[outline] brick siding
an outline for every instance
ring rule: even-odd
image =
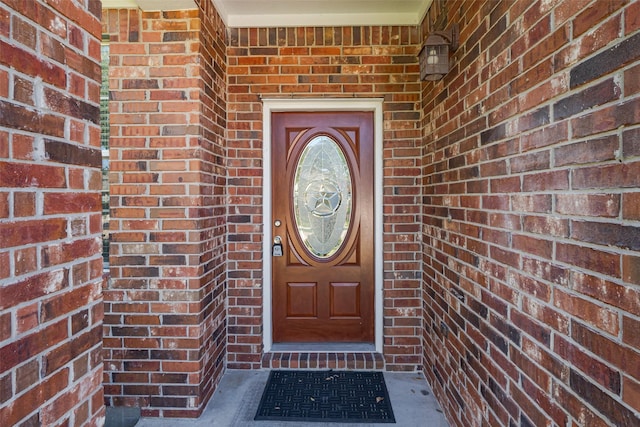
[[[263,28],[226,29],[209,0],[197,0],[199,10],[178,12],[104,11],[101,31],[111,37],[111,260],[109,281],[102,280],[99,94],[100,2],[4,0],[0,7],[0,425],[102,425],[105,405],[139,406],[146,416],[193,417],[200,415],[225,368],[383,366],[379,357],[262,354],[262,97],[379,97],[384,99],[384,369],[413,371],[423,369],[452,426],[638,425],[640,409],[640,191],[640,3],[631,1],[435,1],[420,27]],[[459,23],[461,40],[451,70],[442,81],[420,83],[417,57],[424,35]]]
[[[225,214],[226,154],[224,135],[226,124],[226,86],[225,29],[210,2],[203,2],[202,10],[167,12],[144,12],[132,9],[104,11],[103,32],[110,36],[110,103],[111,125],[110,151],[111,231],[110,280],[105,292],[105,394],[108,405],[141,407],[144,416],[197,417],[203,410],[223,372],[226,341],[226,236]]]
[[[262,98],[285,97],[383,97],[384,133],[384,355],[387,369],[415,371],[421,365],[420,224],[420,113],[418,109],[420,96],[419,70],[416,57],[422,41],[416,27],[379,27],[231,28],[228,52],[228,94],[229,230],[228,256],[229,280],[228,321],[229,327],[228,368],[260,368],[262,355],[262,284],[262,214],[263,210],[262,189]]]
[[[640,343],[637,339],[640,309],[640,229],[639,225],[640,185],[640,65],[640,3],[621,1],[500,1],[435,3],[423,26],[425,32],[436,23],[459,23],[461,40],[451,72],[440,82],[425,84],[423,95],[424,128],[423,173],[424,205],[424,370],[453,426],[640,425]]]
[[[99,426],[103,424],[105,413],[102,390],[101,328],[103,319],[100,199],[100,171],[101,159],[99,134],[100,42],[100,11],[98,3],[74,2],[10,1],[0,3],[0,425],[54,425]]]

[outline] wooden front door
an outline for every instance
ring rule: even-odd
[[[272,255],[273,343],[310,342],[341,342],[374,343],[374,143],[373,112],[285,112],[272,114],[272,233],[275,245],[280,243],[282,251],[277,246]]]

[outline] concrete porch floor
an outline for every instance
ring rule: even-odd
[[[254,421],[253,419],[269,374],[268,370],[253,371],[249,370],[228,370],[223,376],[220,384],[201,417],[195,420],[175,419],[141,418],[135,427],[188,427],[205,426],[226,427],[237,426],[276,427],[319,427],[337,425],[333,423],[312,422],[308,423],[292,422]],[[449,427],[435,398],[427,382],[422,373],[385,372],[384,374],[397,426],[408,427]],[[371,424],[347,423],[350,427],[371,426]],[[381,426],[386,424],[374,424]]]

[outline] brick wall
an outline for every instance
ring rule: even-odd
[[[461,45],[455,55],[453,68],[443,81],[423,85],[424,135],[423,167],[424,209],[424,369],[453,426],[640,425],[640,343],[638,339],[640,303],[640,95],[640,3],[623,1],[526,1],[434,3],[423,29],[445,22],[461,24]]]
[[[228,143],[229,171],[228,191],[229,213],[229,289],[228,312],[229,331],[228,364],[229,368],[259,368],[262,349],[262,220],[263,205],[262,194],[262,97],[384,97],[384,240],[385,244],[384,315],[384,353],[388,369],[413,370],[420,368],[421,354],[420,231],[419,185],[420,163],[420,88],[416,55],[422,42],[416,27],[329,27],[325,28],[271,28],[231,29],[228,53]]]
[[[226,86],[225,29],[210,2],[205,1],[200,10],[169,12],[144,12],[133,9],[104,11],[103,32],[110,36],[111,192],[111,230],[110,281],[105,293],[105,391],[107,404],[115,406],[138,406],[146,416],[194,417],[200,414],[222,374],[226,342],[225,197],[226,176],[224,132],[226,125]]]
[[[100,8],[97,2],[87,2],[37,1],[5,1],[0,6],[0,425],[101,425],[104,421],[101,380],[102,279],[100,197],[99,89],[100,85]]]

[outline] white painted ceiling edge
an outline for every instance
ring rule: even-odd
[[[102,0],[102,5],[103,9],[128,9],[132,8],[136,9],[138,8],[144,11],[163,11],[186,10],[195,9],[196,7],[194,0]]]
[[[404,25],[418,25],[424,17],[433,0],[212,0],[215,6],[227,26],[240,28],[253,27],[333,26]],[[197,8],[194,0],[103,0],[103,8],[139,8],[144,11],[156,11],[185,10]]]

